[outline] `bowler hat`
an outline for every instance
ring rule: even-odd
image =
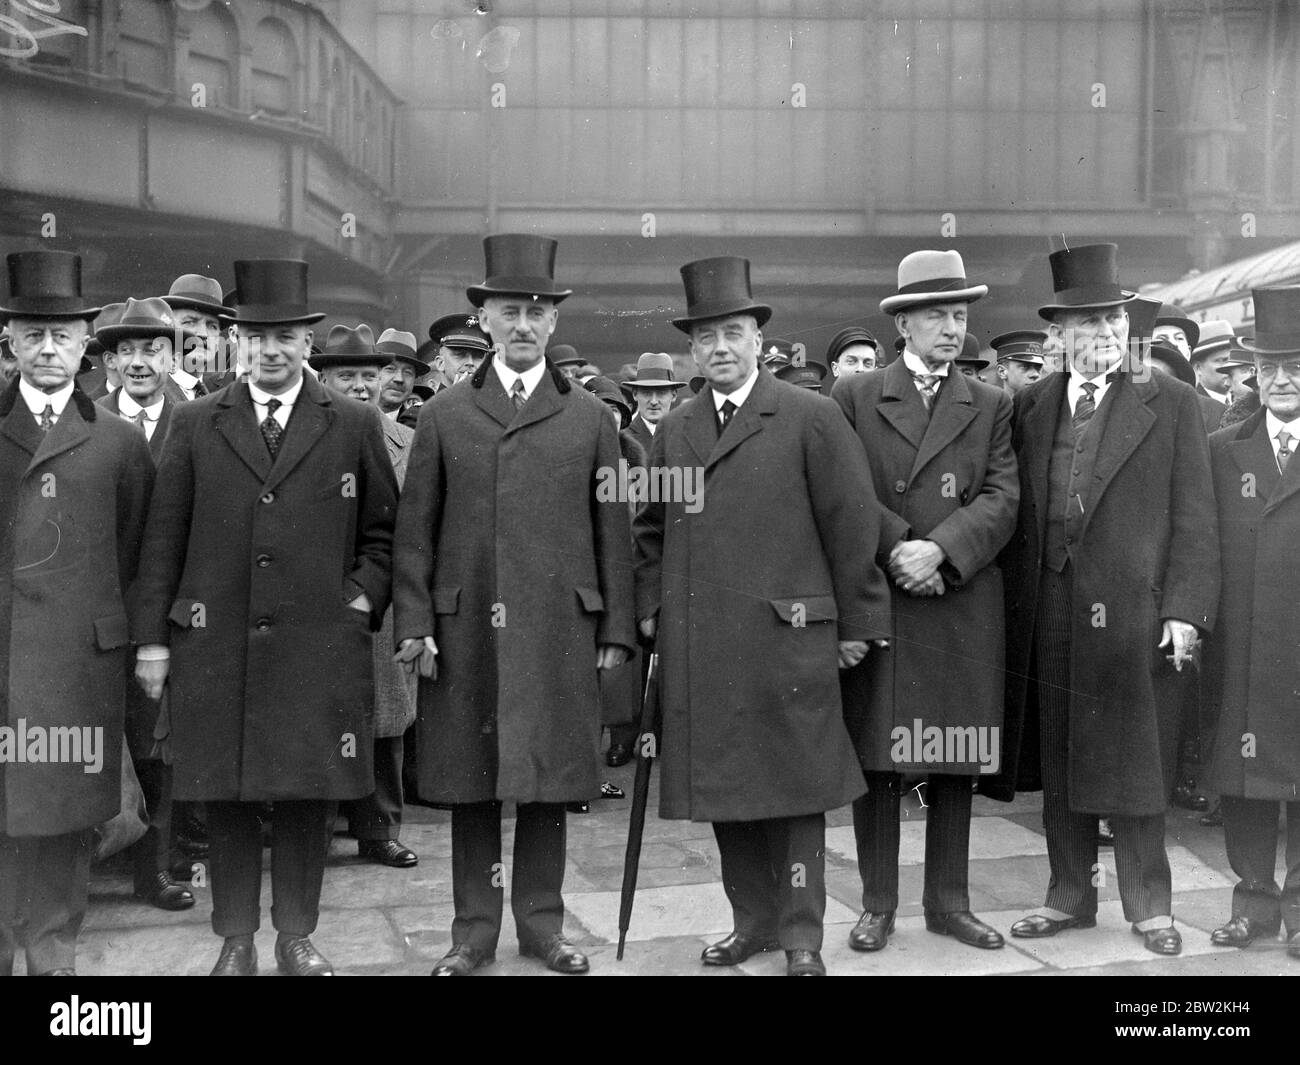
[[[964,336],[962,350],[953,362],[975,366],[982,370],[992,365],[992,360],[981,356],[981,344],[977,335],[969,331]]]
[[[1038,330],[1012,330],[994,337],[990,345],[995,349],[998,361],[1016,361],[1038,366],[1044,365],[1043,352],[1043,344],[1047,336],[1045,332]]]
[[[586,357],[579,354],[573,346],[565,344],[551,345],[547,351],[547,357],[553,366],[571,365],[577,367],[585,366],[588,361]]]
[[[27,251],[8,254],[7,261],[10,295],[5,305],[0,306],[0,325],[14,317],[94,319],[102,308],[89,305],[82,294],[82,260],[78,254],[59,251]]]
[[[483,329],[480,316],[476,313],[454,313],[437,318],[430,326],[428,332],[430,340],[435,342],[435,355],[437,346],[444,346],[469,349],[486,353],[493,349],[492,341]]]
[[[217,280],[199,274],[187,274],[179,277],[172,283],[167,294],[162,297],[172,309],[190,309],[227,319],[230,312],[229,307],[223,304],[221,286]]]
[[[1210,355],[1228,349],[1238,348],[1238,343],[1232,323],[1225,319],[1213,319],[1201,323],[1199,343],[1192,351],[1191,362],[1196,363]]]
[[[672,324],[680,330],[689,334],[693,325],[698,322],[744,314],[753,316],[759,329],[771,318],[772,308],[752,299],[749,259],[735,256],[720,256],[691,262],[680,268],[687,301],[687,315],[672,320]]]
[[[598,375],[592,377],[586,381],[584,388],[606,403],[617,408],[621,414],[621,424],[625,426],[631,420],[632,411],[616,383],[607,377]]]
[[[278,324],[313,323],[325,317],[325,312],[311,312],[308,299],[308,264],[300,259],[266,259],[239,260],[234,263],[235,285],[231,318],[236,324]]]
[[[1257,288],[1252,290],[1255,318],[1254,336],[1240,340],[1240,347],[1254,354],[1292,354],[1300,352],[1300,285]]]
[[[1137,294],[1122,289],[1118,283],[1117,244],[1102,243],[1059,250],[1051,253],[1049,259],[1053,282],[1054,302],[1041,306],[1038,310],[1039,316],[1050,321],[1059,313],[1091,308],[1111,307],[1126,304],[1135,298]]]
[[[1164,325],[1175,326],[1183,331],[1190,349],[1194,349],[1199,342],[1200,329],[1198,324],[1189,318],[1181,308],[1172,304],[1165,303],[1160,307],[1155,320],[1154,329]]]
[[[124,339],[166,337],[171,339],[179,350],[182,338],[194,336],[190,331],[183,331],[176,325],[170,306],[160,297],[141,300],[128,298],[115,322],[96,328],[95,338],[105,351],[114,351],[119,341]]]
[[[639,356],[633,377],[622,382],[621,388],[629,392],[637,388],[665,388],[674,390],[686,387],[688,383],[674,379],[674,365],[672,356],[666,353],[658,353],[646,352]]]
[[[527,234],[496,234],[484,238],[486,276],[484,281],[467,289],[467,296],[473,306],[480,308],[488,297],[494,295],[525,295],[545,297],[557,303],[572,294],[572,290],[558,288],[554,281],[554,267],[558,244],[555,239]]]
[[[988,293],[987,285],[971,285],[967,280],[961,255],[956,251],[920,250],[905,256],[899,264],[897,276],[897,293],[880,301],[880,312],[891,315],[900,311],[921,306],[954,302],[974,302]]]
[[[369,325],[363,323],[354,328],[338,325],[332,327],[319,354],[314,354],[307,360],[312,369],[319,371],[344,366],[384,366],[391,360],[391,356],[377,352],[372,330]]]
[[[850,326],[838,332],[831,340],[826,353],[826,360],[828,364],[834,364],[848,347],[858,344],[866,344],[875,348],[879,347],[875,337],[867,330],[860,326]]]
[[[388,356],[389,361],[397,361],[410,366],[415,370],[417,378],[429,374],[430,366],[417,356],[416,338],[412,333],[389,328],[382,333],[375,345],[376,354]]]
[[[1196,377],[1191,365],[1178,348],[1160,337],[1153,341],[1148,350],[1150,359],[1165,366],[1172,376],[1190,386],[1195,387]]]

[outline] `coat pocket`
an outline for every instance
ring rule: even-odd
[[[602,595],[594,589],[577,585],[575,589],[585,613],[602,613],[605,609]]]
[[[832,595],[812,595],[808,596],[768,600],[780,620],[795,627],[802,627],[808,623],[830,621],[838,619],[837,605]]]
[[[100,650],[109,651],[125,646],[129,641],[129,631],[128,620],[124,614],[119,614],[95,619],[94,624],[96,643]]]
[[[433,588],[432,597],[435,615],[457,614],[458,610],[458,602],[461,589],[457,587]]]

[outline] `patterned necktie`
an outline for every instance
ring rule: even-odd
[[[51,430],[55,423],[54,412],[51,404],[47,403],[40,415],[39,427],[41,431],[47,433]]]
[[[283,429],[274,416],[276,411],[282,404],[278,399],[270,398],[267,403],[268,414],[265,420],[261,422],[260,428],[269,451],[273,459],[276,457],[283,433]]]
[[[1083,430],[1096,412],[1096,406],[1094,395],[1098,387],[1095,382],[1082,382],[1080,386],[1084,394],[1079,397],[1072,418],[1072,429],[1077,437]]]
[[[720,435],[726,429],[735,413],[738,408],[730,399],[724,401],[719,410],[720,426],[719,431]]]
[[[521,410],[527,401],[527,397],[525,391],[521,378],[516,378],[511,390],[511,398],[517,411]]]
[[[912,377],[919,387],[919,392],[927,412],[932,410],[935,397],[943,378],[939,375],[929,374],[922,374],[913,372]]]
[[[1280,472],[1284,473],[1291,454],[1289,446],[1293,439],[1291,435],[1282,429],[1277,435],[1279,446],[1276,458],[1278,467]]]

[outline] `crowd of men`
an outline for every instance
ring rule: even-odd
[[[433,975],[465,975],[494,961],[503,918],[501,812],[515,806],[511,901],[520,952],[563,974],[588,972],[590,962],[563,934],[566,815],[609,789],[597,771],[603,725],[611,767],[635,756],[640,693],[651,651],[660,660],[660,817],[712,823],[735,928],[701,955],[712,967],[783,949],[789,975],[823,975],[825,812],[851,803],[863,897],[852,948],[887,948],[898,904],[901,793],[926,780],[925,928],[975,949],[1000,949],[1004,935],[971,912],[968,881],[971,800],[1041,790],[1050,872],[1043,906],[1012,924],[1010,936],[1035,939],[1096,926],[1098,845],[1113,843],[1124,915],[1149,952],[1180,953],[1164,834],[1168,800],[1199,800],[1185,760],[1192,749],[1220,801],[1229,862],[1240,880],[1214,944],[1241,947],[1283,931],[1300,959],[1300,646],[1292,620],[1300,584],[1300,465],[1288,466],[1300,429],[1300,286],[1256,289],[1252,338],[1125,290],[1112,243],[1053,252],[1044,326],[996,336],[986,359],[966,322],[988,286],[968,279],[958,252],[916,251],[899,263],[897,291],[879,304],[899,333],[890,346],[855,325],[835,335],[822,362],[796,343],[763,337],[773,309],[753,297],[748,260],[723,255],[682,266],[687,312],[676,319],[698,374],[679,380],[671,354],[649,353],[609,377],[553,337],[567,290],[555,281],[556,241],[511,233],[485,239],[485,279],[427,333],[335,325],[318,345],[306,262],[238,260],[231,290],[200,274],[178,277],[165,294],[97,308],[82,295],[80,257],[53,251],[9,254],[0,374],[0,974],[24,951],[28,974],[73,975],[93,856],[131,817],[125,796],[136,781],[147,809],[129,847],[137,898],[165,909],[191,908],[190,860],[206,862],[220,947],[212,975],[256,974],[263,840],[269,842],[276,966],[287,975],[334,973],[312,941],[334,819],[342,813],[364,859],[400,869],[420,860],[399,838],[405,802],[451,810],[453,943]],[[609,492],[611,472],[636,468],[665,490]],[[1281,805],[1286,804],[1286,878],[1274,873]]]

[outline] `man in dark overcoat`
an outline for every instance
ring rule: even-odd
[[[1018,527],[1001,561],[1007,593],[1007,702],[1001,774],[981,778],[980,790],[1000,799],[1041,785],[1051,878],[1044,907],[1012,925],[1012,936],[1037,938],[1095,925],[1098,817],[1110,816],[1123,912],[1148,949],[1158,954],[1179,954],[1182,940],[1172,920],[1170,870],[1164,844],[1164,815],[1174,764],[1178,703],[1160,692],[1188,664],[1199,636],[1211,630],[1218,599],[1218,548],[1206,436],[1194,391],[1185,384],[1129,360],[1127,303],[1135,297],[1118,284],[1115,244],[1100,244],[1054,252],[1050,258],[1056,299],[1039,310],[1063,345],[1067,371],[1033,383],[1016,396],[1013,434],[1021,485]]]
[[[621,666],[635,645],[632,599],[630,529],[627,500],[598,501],[596,489],[602,470],[617,472],[620,454],[616,429],[603,403],[553,369],[543,354],[567,291],[554,284],[555,240],[506,233],[485,238],[486,280],[467,291],[497,349],[468,381],[440,392],[422,406],[397,524],[394,588],[395,633],[401,655],[421,672],[417,712],[419,794],[426,801],[452,805],[452,867],[455,908],[451,948],[433,975],[465,975],[494,960],[503,911],[500,825],[503,802],[517,803],[511,899],[521,954],[541,958],[554,972],[585,973],[589,960],[562,936],[567,803],[590,800],[599,794],[598,749],[601,725],[597,669]]]
[[[689,311],[672,323],[690,336],[693,358],[708,381],[695,398],[666,414],[655,434],[649,468],[667,471],[634,524],[638,550],[637,611],[643,636],[655,638],[662,665],[661,818],[712,822],[720,853],[723,884],[734,913],[734,932],[702,953],[705,965],[736,965],[762,950],[785,949],[788,975],[825,975],[820,954],[825,906],[824,813],[860,797],[865,786],[842,713],[837,667],[855,666],[868,652],[868,643],[888,638],[889,592],[874,557],[881,519],[866,458],[835,403],[806,389],[787,387],[759,364],[769,307],[752,299],[748,259],[726,256],[696,261],[682,268]]]
[[[1295,608],[1300,599],[1300,464],[1293,457],[1300,439],[1300,286],[1254,289],[1255,336],[1239,343],[1252,352],[1263,408],[1244,422],[1211,435],[1210,445],[1222,551],[1222,601],[1213,640],[1221,669],[1221,697],[1211,781],[1220,795],[1228,860],[1241,881],[1234,888],[1231,918],[1211,935],[1215,944],[1244,947],[1259,936],[1273,937],[1284,926],[1291,957],[1300,958],[1300,635]],[[1280,891],[1274,878],[1280,804],[1286,805],[1285,877]]]
[[[863,889],[863,915],[850,935],[850,947],[867,952],[885,947],[897,906],[901,774],[926,776],[926,853],[923,903],[927,928],[980,948],[1001,948],[1003,936],[971,914],[967,873],[973,776],[997,772],[1003,711],[1003,586],[995,559],[1014,531],[1019,493],[1016,462],[1011,446],[1012,398],[1000,389],[954,371],[954,363],[962,352],[968,304],[987,293],[987,286],[967,283],[960,254],[923,250],[903,258],[898,271],[898,292],[880,303],[907,341],[901,357],[882,370],[847,377],[832,391],[862,443],[884,511],[877,559],[890,575],[895,639],[891,653],[872,656],[841,675],[846,718],[866,777],[867,794],[854,803],[854,823]],[[926,745],[932,728],[945,741],[938,750]]]
[[[28,975],[74,974],[76,941],[85,913],[94,827],[118,814],[129,643],[126,597],[135,575],[154,469],[143,434],[96,407],[74,381],[97,309],[81,296],[81,258],[65,252],[21,252],[7,257],[10,296],[0,308],[0,325],[6,323],[20,376],[0,394],[0,705],[0,974],[11,974],[16,950],[25,948]]]
[[[332,967],[309,941],[317,922],[329,816],[334,801],[360,798],[373,790],[371,632],[377,630],[389,599],[392,531],[398,493],[376,409],[330,391],[302,371],[311,345],[311,324],[323,317],[308,305],[306,262],[270,259],[235,262],[237,294],[232,314],[250,359],[250,378],[176,408],[162,458],[146,536],[147,572],[142,573],[133,623],[141,687],[155,698],[170,674],[170,732],[177,798],[206,802],[209,823],[214,932],[225,939],[213,975],[252,975],[258,969],[253,937],[260,923],[261,804],[273,803],[272,885],[277,965],[289,975],[332,975]]]

